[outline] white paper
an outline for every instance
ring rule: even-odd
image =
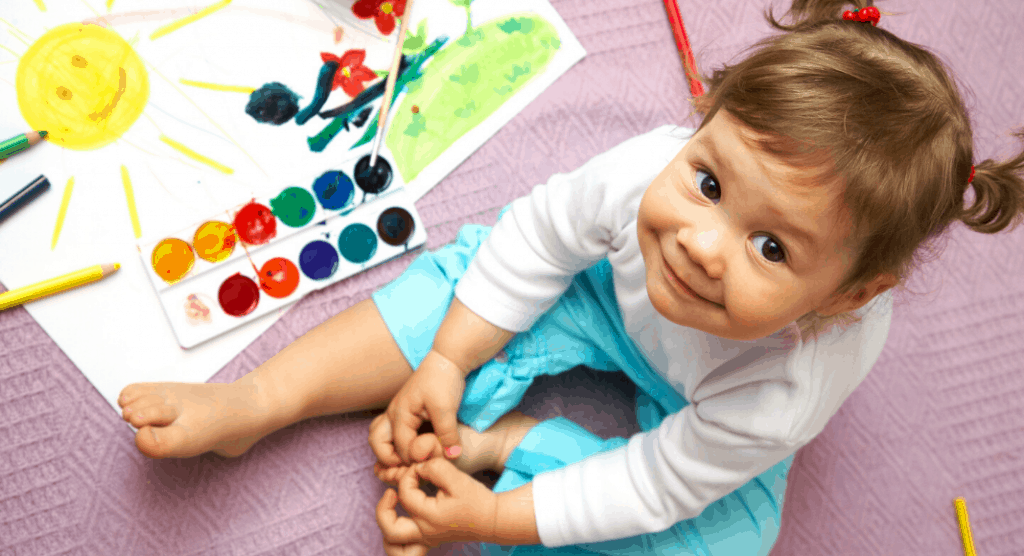
[[[31,130],[21,113],[17,89],[19,61],[39,37],[64,24],[91,20],[117,32],[144,63],[150,86],[142,115],[112,144],[92,150],[72,150],[47,142],[0,163],[0,200],[5,199],[40,174],[47,175],[52,188],[0,224],[0,280],[9,290],[97,264],[119,262],[122,270],[105,280],[24,305],[30,313],[115,409],[118,392],[129,383],[157,381],[205,382],[275,322],[286,308],[187,351],[179,348],[148,277],[137,246],[213,216],[254,197],[272,195],[293,184],[309,189],[311,184],[291,182],[292,178],[352,157],[351,146],[366,128],[339,133],[321,154],[312,152],[305,141],[330,122],[316,116],[304,125],[258,123],[244,112],[248,94],[196,88],[182,83],[181,79],[254,88],[280,81],[301,97],[300,108],[312,99],[323,51],[340,56],[349,49],[366,49],[365,66],[383,72],[390,66],[394,42],[366,31],[367,21],[346,31],[340,44],[334,43],[337,19],[306,0],[234,0],[216,11],[155,39],[154,32],[221,2],[188,3],[175,0],[116,0],[110,3],[100,0],[41,0],[47,11],[28,1],[5,5],[0,17],[0,119],[0,139]],[[476,0],[471,7],[475,26],[509,14],[538,14],[558,30],[561,46],[545,67],[492,114],[458,140],[407,183],[415,199],[421,197],[585,54],[550,4],[539,0]],[[451,46],[466,29],[466,11],[445,0],[416,0],[410,22],[410,34],[426,19],[427,41],[447,34]],[[166,139],[184,146],[231,170],[230,174],[174,150]],[[137,238],[128,206],[122,166],[130,178],[141,236]],[[71,194],[56,245],[50,248],[67,185],[74,178]],[[333,91],[323,109],[329,109],[351,100],[341,89]],[[113,91],[96,106],[97,115],[111,108]],[[404,130],[388,125],[388,146]],[[410,110],[402,94],[392,111]],[[423,71],[426,77],[432,68],[428,61]]]

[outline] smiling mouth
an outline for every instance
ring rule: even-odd
[[[125,68],[119,68],[119,87],[112,99],[103,109],[92,113],[88,115],[91,120],[96,121],[107,118],[112,112],[125,92],[127,83]]]
[[[707,299],[699,295],[677,276],[667,262],[663,260],[665,269],[669,280],[675,283],[676,286],[689,296],[709,303],[718,307],[722,307],[722,306]]]

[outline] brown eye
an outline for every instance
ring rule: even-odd
[[[760,254],[767,260],[774,263],[783,263],[786,259],[785,254],[780,243],[769,236],[761,234],[755,240],[755,246]],[[765,239],[764,243],[757,247],[757,239]]]
[[[721,189],[715,177],[701,170],[696,170],[696,180],[698,188],[704,196],[714,201],[720,200],[721,194]]]

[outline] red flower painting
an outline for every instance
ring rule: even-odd
[[[347,50],[340,58],[332,53],[322,52],[321,57],[324,62],[337,62],[339,67],[335,74],[332,89],[342,88],[348,96],[355,97],[365,89],[363,82],[375,79],[377,76],[375,72],[363,64],[366,54],[365,49]]]
[[[381,33],[388,36],[395,28],[395,18],[403,16],[406,4],[406,0],[358,0],[352,7],[353,14],[362,19],[374,18],[376,26]]]

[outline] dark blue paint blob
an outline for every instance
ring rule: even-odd
[[[353,182],[345,173],[338,171],[327,171],[314,181],[313,190],[322,206],[329,210],[337,210],[343,208],[348,204],[353,201],[355,188]]]
[[[377,236],[370,227],[360,223],[356,223],[348,226],[341,232],[339,239],[339,250],[344,257],[349,261],[357,264],[365,262],[371,259],[375,253],[377,248]]]
[[[311,279],[322,280],[329,278],[338,270],[340,259],[338,253],[330,243],[320,240],[315,240],[302,247],[299,258],[299,266],[303,273]]]
[[[289,121],[298,111],[298,101],[299,97],[286,86],[277,82],[273,82],[264,85],[252,93],[245,109],[246,113],[259,122],[280,125]]]

